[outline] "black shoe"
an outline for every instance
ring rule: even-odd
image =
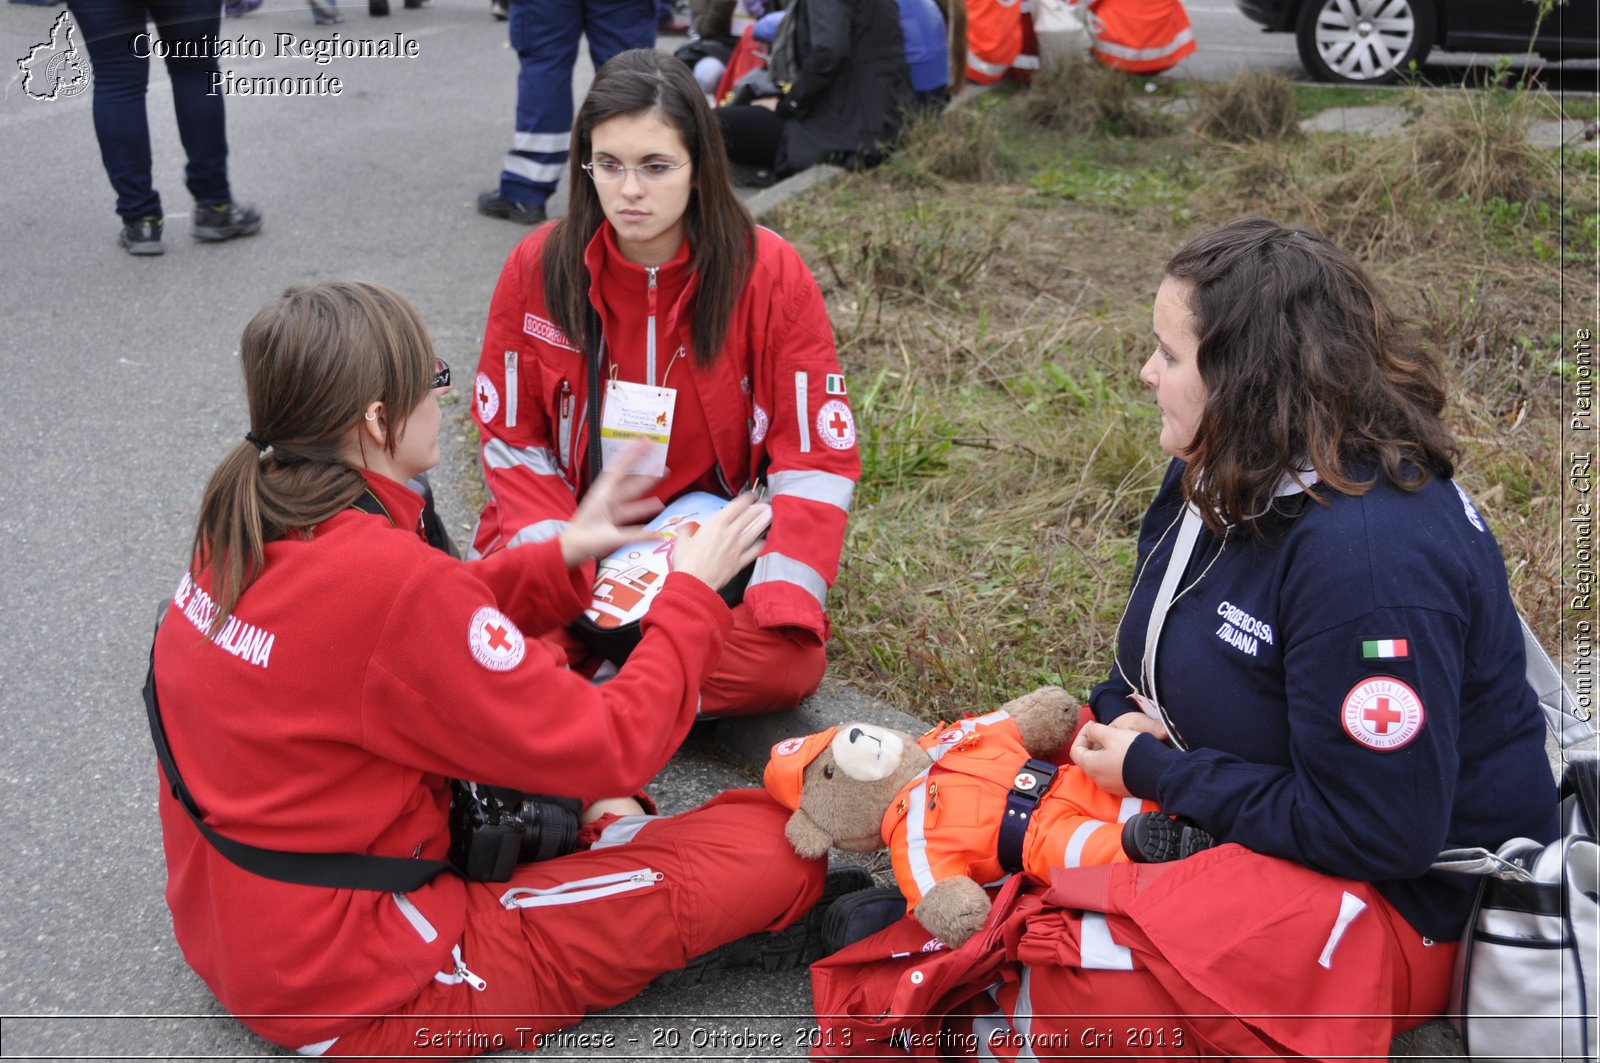
[[[725,971],[732,968],[753,968],[769,972],[788,970],[807,965],[825,954],[823,926],[827,912],[839,898],[870,888],[874,880],[865,869],[857,865],[840,864],[829,868],[821,896],[809,911],[792,925],[780,931],[754,933],[728,943],[690,960],[683,968],[663,973],[650,984],[655,987],[676,988],[700,985],[717,979]]]
[[[130,253],[134,255],[161,255],[165,251],[162,244],[163,220],[160,216],[146,216],[125,223],[119,235],[119,244]]]
[[[369,16],[379,17],[386,16],[390,14],[389,0],[369,0]]]
[[[426,0],[404,0],[404,7],[408,9],[414,9],[422,7]]]
[[[828,909],[824,917],[822,931],[825,955],[829,955],[882,930],[903,918],[907,908],[906,898],[896,886],[862,889],[842,898]]]
[[[262,220],[260,213],[250,206],[238,204],[204,204],[196,203],[191,235],[197,240],[215,242],[254,234],[261,228]]]
[[[1170,816],[1160,812],[1150,812],[1134,816],[1125,822],[1122,837],[1122,847],[1133,862],[1158,863],[1182,859],[1217,845],[1212,836],[1182,816]]]
[[[478,213],[489,217],[502,218],[526,225],[536,225],[546,220],[546,211],[543,204],[532,204],[509,200],[504,197],[495,189],[480,194],[477,198],[476,205]]]

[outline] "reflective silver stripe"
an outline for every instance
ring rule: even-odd
[[[1026,54],[1020,54],[1011,64],[1013,68],[1023,70],[1033,70],[1040,69],[1041,64],[1039,56]]]
[[[540,164],[518,155],[508,154],[503,161],[502,171],[538,183],[558,183],[565,166],[559,163]]]
[[[811,449],[811,439],[808,406],[808,384],[806,371],[795,372],[795,387],[796,409],[799,433],[799,448],[801,453],[809,453]]]
[[[465,556],[465,560],[480,560],[484,555],[477,550],[476,545],[471,545],[468,549]],[[469,542],[476,544],[481,528],[481,519],[474,524]],[[489,548],[491,552],[499,543],[498,535],[495,540],[491,543]]]
[[[1032,1037],[1031,968],[1025,966],[1021,969],[1017,998],[1013,1008],[1013,1027],[1022,1045],[1013,1063],[1036,1063],[1037,1057],[1031,1050]]]
[[[505,469],[517,467],[526,467],[538,475],[558,475],[554,454],[548,449],[539,447],[516,448],[500,439],[490,439],[483,447],[483,462],[488,469]]]
[[[749,585],[751,587],[770,582],[786,582],[797,586],[809,593],[821,604],[826,600],[827,583],[818,572],[804,563],[781,554],[769,553],[757,558]]]
[[[424,942],[432,942],[438,937],[437,931],[406,894],[395,892],[390,895],[402,914],[417,932]]]
[[[1150,60],[1163,58],[1176,52],[1193,40],[1192,30],[1186,27],[1167,44],[1156,48],[1137,49],[1109,42],[1103,39],[1096,39],[1093,45],[1094,50],[1123,60]]]
[[[1008,68],[1002,65],[991,63],[969,54],[967,61],[967,65],[980,73],[995,77],[1003,76]]]
[[[794,470],[771,474],[768,482],[771,495],[779,495],[800,498],[831,505],[849,513],[856,484],[847,477],[820,471]]]
[[[907,793],[908,803],[906,826],[905,854],[911,874],[920,895],[924,896],[937,884],[927,859],[926,842],[924,827],[927,802],[927,771],[923,771],[916,779]]]
[[[522,545],[542,542],[557,538],[568,525],[568,521],[552,519],[538,522],[522,528],[506,544],[508,548]]]
[[[998,710],[983,716],[959,721],[940,733],[945,735],[952,729],[962,731],[962,738],[952,742],[939,742],[927,751],[933,761],[938,762],[949,750],[954,748],[980,727],[987,727],[1009,718],[1009,713],[1004,710]]]
[[[999,1063],[999,1057],[995,1054],[993,1046],[997,1044],[1009,1045],[1016,1043],[1013,1028],[999,1009],[993,1012],[973,1017],[972,1022],[972,1032],[976,1043],[977,1059],[983,1063]]]
[[[1117,822],[1124,823],[1133,816],[1141,813],[1143,806],[1143,800],[1132,796],[1123,798],[1118,814]]]
[[[514,150],[541,153],[566,152],[570,149],[571,131],[562,133],[539,133],[517,132],[514,138]]]
[[[1104,913],[1085,911],[1082,917],[1080,927],[1080,958],[1081,968],[1087,970],[1133,970],[1134,966],[1131,952],[1127,947],[1117,944],[1113,939]]]
[[[643,828],[661,817],[649,815],[628,815],[620,817],[607,826],[592,844],[590,849],[598,849],[630,843]]]
[[[323,1056],[337,1041],[338,1037],[307,1045],[295,1049],[296,1053],[303,1056]]]
[[[1064,850],[1062,866],[1066,868],[1076,868],[1082,866],[1082,853],[1089,839],[1095,831],[1106,824],[1096,820],[1089,820],[1080,825],[1073,833]]]

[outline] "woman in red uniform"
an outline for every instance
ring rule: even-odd
[[[854,423],[820,291],[793,247],[754,223],[731,186],[718,126],[686,66],[651,50],[618,55],[600,70],[575,121],[570,204],[566,218],[535,231],[512,251],[494,293],[473,396],[490,499],[481,515],[470,556],[483,556],[556,537],[591,489],[600,464],[591,423],[615,426],[640,418],[656,427],[664,473],[651,494],[664,501],[696,489],[729,497],[764,480],[773,520],[719,663],[701,687],[704,713],[734,715],[789,709],[817,687],[825,666],[826,593],[835,576],[859,464]],[[584,651],[558,630],[552,637],[575,658]]]
[[[493,1047],[533,1048],[538,1036],[632,996],[655,977],[742,935],[791,926],[819,895],[821,863],[797,859],[782,833],[787,813],[759,791],[731,792],[679,817],[635,816],[590,824],[591,848],[516,868],[510,880],[491,884],[444,873],[409,891],[304,885],[255,874],[216,848],[229,841],[272,851],[444,859],[453,778],[590,800],[635,791],[665,764],[692,724],[702,683],[733,622],[715,589],[755,556],[767,509],[742,497],[683,540],[633,656],[613,681],[598,687],[558,664],[543,642],[523,636],[572,619],[588,601],[587,563],[631,538],[660,503],[639,495],[650,482],[607,472],[594,482],[558,537],[466,564],[426,545],[417,529],[423,501],[403,484],[438,461],[439,395],[450,381],[414,308],[390,291],[368,283],[330,282],[288,291],[256,314],[240,342],[251,430],[215,471],[204,495],[193,554],[157,636],[152,669],[171,754],[210,834],[203,834],[166,785],[159,799],[174,931],[187,960],[225,1006],[264,1038],[313,1056],[464,1056]],[[755,939],[772,950],[795,944],[793,931]]]

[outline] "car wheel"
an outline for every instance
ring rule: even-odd
[[[1433,0],[1305,0],[1296,23],[1296,36],[1299,54],[1305,67],[1318,80],[1359,84],[1382,84],[1392,82],[1404,75],[1413,63],[1421,63],[1433,45],[1436,32],[1436,15]]]

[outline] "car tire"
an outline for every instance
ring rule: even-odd
[[[1316,80],[1341,83],[1373,85],[1391,83],[1405,75],[1413,63],[1420,65],[1433,46],[1438,26],[1434,0],[1305,0],[1296,22],[1296,40],[1301,61]]]

